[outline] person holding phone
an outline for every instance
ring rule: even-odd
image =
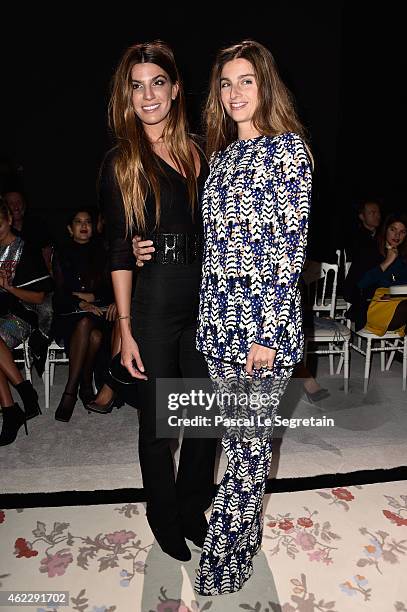
[[[106,156],[101,169],[100,184],[101,207],[105,216],[111,252],[111,272],[121,334],[121,363],[138,382],[135,389],[139,411],[139,457],[147,503],[147,520],[162,550],[174,558],[185,561],[192,557],[184,537],[202,547],[208,528],[204,512],[209,507],[212,497],[216,439],[183,438],[176,478],[169,439],[157,437],[156,380],[160,378],[206,378],[208,374],[204,356],[196,350],[195,342],[202,260],[202,222],[200,198],[208,172],[205,156],[188,133],[183,88],[172,50],[162,41],[132,45],[123,55],[115,72],[109,108],[111,125],[118,143]],[[154,259],[138,273],[132,302],[132,284],[136,261],[132,252],[132,237],[135,233],[153,238],[156,248]]]

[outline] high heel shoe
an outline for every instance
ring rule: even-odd
[[[163,552],[164,552],[173,558],[183,562],[188,561],[192,558],[190,549],[189,549],[181,532],[177,525],[170,527],[158,527],[151,523],[147,516],[148,522],[156,540]]]
[[[191,521],[187,522],[183,520],[183,533],[184,537],[191,541],[199,548],[203,548],[207,533],[208,529],[208,523],[204,513],[201,513],[193,522]]]
[[[78,395],[84,406],[86,409],[88,404],[93,402],[95,400],[96,396],[93,389],[92,385],[87,385],[81,384],[80,388],[79,389]]]
[[[167,534],[165,537],[154,529],[153,531],[155,538],[163,552],[167,554],[173,558],[177,560],[185,562],[191,560],[192,556],[190,550],[187,545],[184,538],[179,538],[173,537],[173,534]]]
[[[309,393],[304,388],[305,395],[306,395],[309,402],[312,403],[320,401],[329,397],[330,397],[330,394],[328,390],[324,388],[322,388],[317,391],[313,393]]]
[[[27,380],[25,380],[15,386],[15,388],[22,400],[25,412],[26,420],[28,420],[42,414],[38,401],[38,395],[31,382]]]
[[[106,414],[112,412],[113,408],[119,408],[125,404],[114,392],[111,400],[104,404],[98,404],[95,400],[89,403],[84,407],[89,411],[101,414]]]
[[[69,421],[71,417],[77,400],[77,396],[76,394],[64,391],[59,404],[56,410],[55,415],[55,419],[60,421],[67,422]]]
[[[3,423],[0,438],[0,446],[5,446],[14,442],[21,426],[24,424],[26,435],[28,435],[26,420],[26,416],[24,412],[16,402],[13,406],[7,407],[2,409],[3,419]]]

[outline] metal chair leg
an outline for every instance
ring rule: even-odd
[[[347,394],[349,390],[349,341],[345,341],[344,344],[344,390],[345,394]]]
[[[369,381],[370,370],[371,360],[371,342],[372,342],[371,338],[367,338],[366,351],[365,363],[364,380],[364,393],[368,393],[367,392]]]
[[[329,354],[329,364],[330,374],[331,376],[334,375],[334,357],[333,353],[331,354]],[[334,348],[334,347],[333,343],[329,343],[329,350],[333,352]]]
[[[385,344],[386,344],[384,340],[381,340],[380,343],[381,349],[382,349],[380,353],[381,365],[381,370],[382,372],[385,371],[385,356],[386,358],[385,349]]]

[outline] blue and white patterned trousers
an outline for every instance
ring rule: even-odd
[[[243,366],[229,364],[216,360],[208,360],[209,373],[214,385],[216,392],[227,392],[238,387],[247,391],[247,385],[251,384],[252,395],[265,392],[270,402],[260,411],[263,421],[268,418],[269,426],[260,428],[251,426],[242,427],[228,426],[222,438],[222,446],[228,460],[227,467],[214,499],[212,512],[195,582],[195,591],[202,595],[216,595],[237,592],[249,578],[253,571],[252,559],[261,546],[263,530],[263,497],[272,457],[272,433],[275,415],[281,398],[292,374],[292,368],[280,368],[276,366],[271,370],[262,369],[254,372],[253,378],[246,373]],[[240,407],[237,402],[234,407],[229,404],[225,406],[219,405],[221,414],[225,419],[235,416],[248,417],[248,411]]]

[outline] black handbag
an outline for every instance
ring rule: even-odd
[[[123,385],[134,385],[141,380],[140,379],[134,378],[128,371],[126,367],[121,364],[121,353],[119,353],[114,357],[112,359],[109,368],[109,373],[112,379],[116,382]],[[137,368],[135,360],[133,360],[133,365]]]
[[[138,398],[138,388],[137,384],[145,381],[132,377],[128,371],[121,363],[121,353],[118,353],[111,361],[108,370],[107,384],[113,389],[126,404],[138,409],[141,407]]]
[[[34,311],[24,305],[22,301],[6,290],[0,287],[0,316],[7,316],[8,314],[12,314],[20,318],[26,322],[32,327],[38,327],[38,316]]]

